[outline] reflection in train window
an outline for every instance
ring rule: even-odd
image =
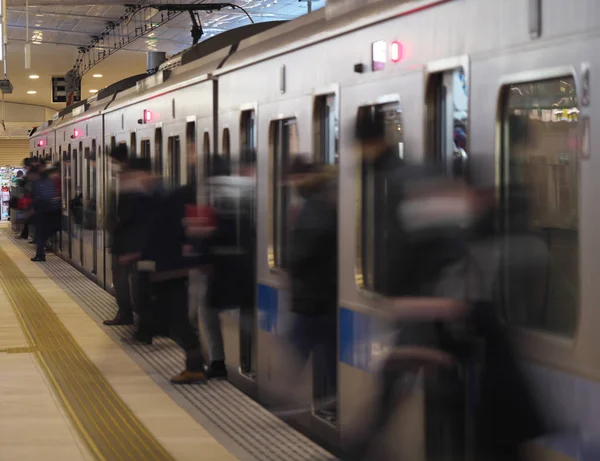
[[[271,250],[269,256],[269,264],[273,267],[285,268],[286,264],[291,214],[290,212],[291,200],[290,188],[286,184],[285,175],[290,166],[293,154],[298,153],[298,131],[295,118],[270,122],[270,143],[272,151],[270,176],[272,180],[271,205],[272,209],[272,223],[270,227],[271,237]]]
[[[505,90],[503,102],[503,160],[502,164],[503,182],[502,196],[504,205],[503,226],[505,233],[502,300],[504,318],[511,324],[572,337],[575,331],[579,298],[579,204],[578,200],[579,176],[577,157],[578,135],[578,101],[573,77],[508,86]]]
[[[155,128],[155,149],[154,168],[154,172],[160,175],[164,174],[163,173],[163,168],[162,155],[163,151],[162,146],[162,128]]]
[[[132,132],[130,136],[130,144],[129,151],[131,156],[135,156],[137,155],[136,134],[135,132]]]
[[[197,170],[196,166],[197,162],[196,131],[196,122],[188,122],[186,126],[186,146],[187,174],[187,180],[188,184],[196,184],[197,176]]]
[[[90,153],[90,148],[85,146],[84,157],[85,180],[84,191],[84,200],[86,201],[90,199],[91,195],[91,179],[90,162],[91,158]]]
[[[314,141],[316,160],[321,163],[332,165],[338,163],[338,120],[336,98],[335,94],[330,94],[319,96],[315,99],[314,116],[314,128],[315,136]]]
[[[142,139],[141,142],[140,157],[144,159],[151,159],[151,143],[149,139]]]
[[[360,214],[358,223],[359,241],[360,246],[357,276],[357,283],[364,288],[385,295],[391,295],[398,284],[392,277],[394,264],[393,257],[395,252],[390,251],[390,237],[385,230],[390,226],[389,220],[397,218],[396,212],[388,212],[390,208],[388,201],[388,186],[383,178],[377,178],[372,164],[365,164],[361,172]],[[388,147],[388,152],[394,152],[400,160],[403,154],[403,126],[402,109],[399,102],[385,104],[359,107],[358,117],[362,120],[367,112],[378,112],[382,114],[385,122],[385,136]]]
[[[248,149],[256,149],[255,116],[254,110],[247,110],[242,112],[241,116],[240,131],[240,152],[243,152]]]
[[[168,158],[166,166],[166,173],[165,175],[167,183],[172,187],[177,187],[180,183],[180,141],[179,136],[173,136],[168,138]]]
[[[228,162],[230,159],[231,154],[230,141],[230,133],[228,128],[224,128],[223,130],[222,143],[222,147],[223,149],[222,154]]]

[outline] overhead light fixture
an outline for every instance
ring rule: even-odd
[[[27,90],[27,94],[33,95],[38,93],[36,92],[38,91],[33,90],[29,90],[28,92]]]
[[[32,74],[28,77],[31,79],[39,79],[39,75],[33,74]]]
[[[93,78],[101,78],[104,76],[101,74],[93,74]]]
[[[96,89],[90,89],[89,92],[92,93],[96,93],[99,91]]]

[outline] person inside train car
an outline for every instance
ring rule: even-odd
[[[205,364],[200,339],[195,333],[189,318],[189,308],[188,277],[190,269],[198,265],[198,260],[185,256],[184,251],[187,240],[183,224],[187,207],[196,204],[195,188],[192,184],[167,191],[160,203],[156,203],[153,215],[153,223],[146,227],[147,233],[144,239],[144,248],[142,252],[142,263],[151,263],[149,279],[156,296],[156,309],[160,310],[159,317],[146,316],[147,325],[145,332],[154,335],[160,327],[159,323],[163,321],[169,325],[172,338],[176,340],[184,350],[186,355],[185,370],[170,379],[173,384],[183,384],[202,383],[206,381]]]
[[[311,355],[313,359],[313,373],[320,378],[317,411],[326,416],[335,419],[337,382],[337,308],[338,286],[338,244],[337,167],[296,161],[291,164],[287,179],[301,199],[296,216],[292,219],[289,252],[287,258],[287,265],[291,290],[291,310],[293,317],[286,338],[296,360],[292,372],[286,378],[295,383]],[[304,405],[300,402],[291,403],[295,408],[272,409],[279,414],[310,409],[312,401]]]
[[[126,325],[134,324],[134,302],[132,294],[136,294],[135,283],[135,267],[137,256],[135,251],[130,251],[130,246],[135,244],[135,234],[138,224],[134,218],[134,210],[131,203],[139,192],[139,183],[136,172],[131,175],[131,181],[128,181],[129,154],[126,144],[118,144],[110,155],[112,165],[117,175],[117,190],[110,191],[108,210],[106,220],[106,227],[109,237],[108,246],[111,251],[113,278],[118,308],[116,316],[112,319],[108,319],[103,322],[107,326]]]
[[[207,182],[209,202],[215,209],[216,225],[212,226],[199,219],[186,219],[186,233],[198,251],[206,255],[205,262],[210,265],[207,278],[207,287],[205,299],[200,308],[201,319],[205,327],[209,348],[210,364],[207,375],[212,378],[223,378],[227,376],[223,341],[219,313],[227,309],[238,308],[242,311],[252,310],[255,302],[256,270],[256,233],[255,210],[256,175],[256,152],[252,149],[245,149],[240,156],[238,175],[229,175],[229,164],[213,164],[212,175]],[[249,316],[241,312],[241,328],[247,333],[252,327]]]
[[[46,260],[45,253],[45,246],[46,242],[57,229],[57,218],[61,210],[61,198],[56,189],[54,183],[52,176],[56,172],[52,169],[44,171],[41,175],[35,186],[35,192],[33,200],[34,220],[36,231],[35,239],[37,247],[36,254],[31,260],[35,262],[42,262]]]
[[[495,215],[490,206],[490,201],[461,184],[448,182],[432,170],[397,163],[396,171],[384,170],[374,183],[382,185],[386,191],[375,192],[376,207],[383,207],[383,220],[388,238],[384,246],[394,264],[379,274],[387,284],[379,288],[388,297],[381,300],[381,306],[399,319],[394,348],[382,365],[373,416],[363,437],[357,439],[353,451],[356,459],[365,459],[377,435],[382,432],[398,407],[397,402],[402,399],[404,379],[424,367],[434,372],[442,381],[427,380],[426,403],[436,408],[428,413],[436,418],[426,417],[427,455],[434,459],[443,452],[451,450],[459,457],[465,453],[459,421],[464,407],[458,408],[464,387],[456,367],[474,359],[476,339],[482,339],[485,343],[483,359],[484,371],[479,384],[480,400],[476,410],[476,450],[487,460],[516,460],[518,444],[543,432],[537,410],[526,383],[518,371],[515,358],[495,319],[495,311],[490,299],[476,295],[477,290],[466,290],[466,280],[470,278],[469,251],[469,232],[477,233],[489,228],[489,217]],[[385,150],[385,124],[383,116],[371,111],[358,118],[356,131],[367,162],[378,161],[377,151]],[[451,445],[447,446],[435,437],[439,431],[450,433]]]

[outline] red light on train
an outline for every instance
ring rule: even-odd
[[[81,132],[77,129],[76,128],[73,132],[73,138],[76,138],[80,136],[81,134]]]
[[[403,51],[401,43],[395,41],[390,44],[390,60],[393,62],[399,62],[402,58]]]
[[[46,141],[42,139],[38,140],[37,146],[40,147],[44,147],[46,145]]]
[[[147,123],[151,122],[152,118],[153,115],[151,111],[147,110],[144,110],[144,115],[143,119],[145,123]]]

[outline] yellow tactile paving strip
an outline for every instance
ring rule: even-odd
[[[29,348],[18,348],[12,352],[33,352],[81,435],[98,460],[150,460],[161,461],[174,459],[136,417],[131,410],[116,393],[98,369],[85,354],[45,300],[4,250],[0,248],[0,281],[28,338]]]

